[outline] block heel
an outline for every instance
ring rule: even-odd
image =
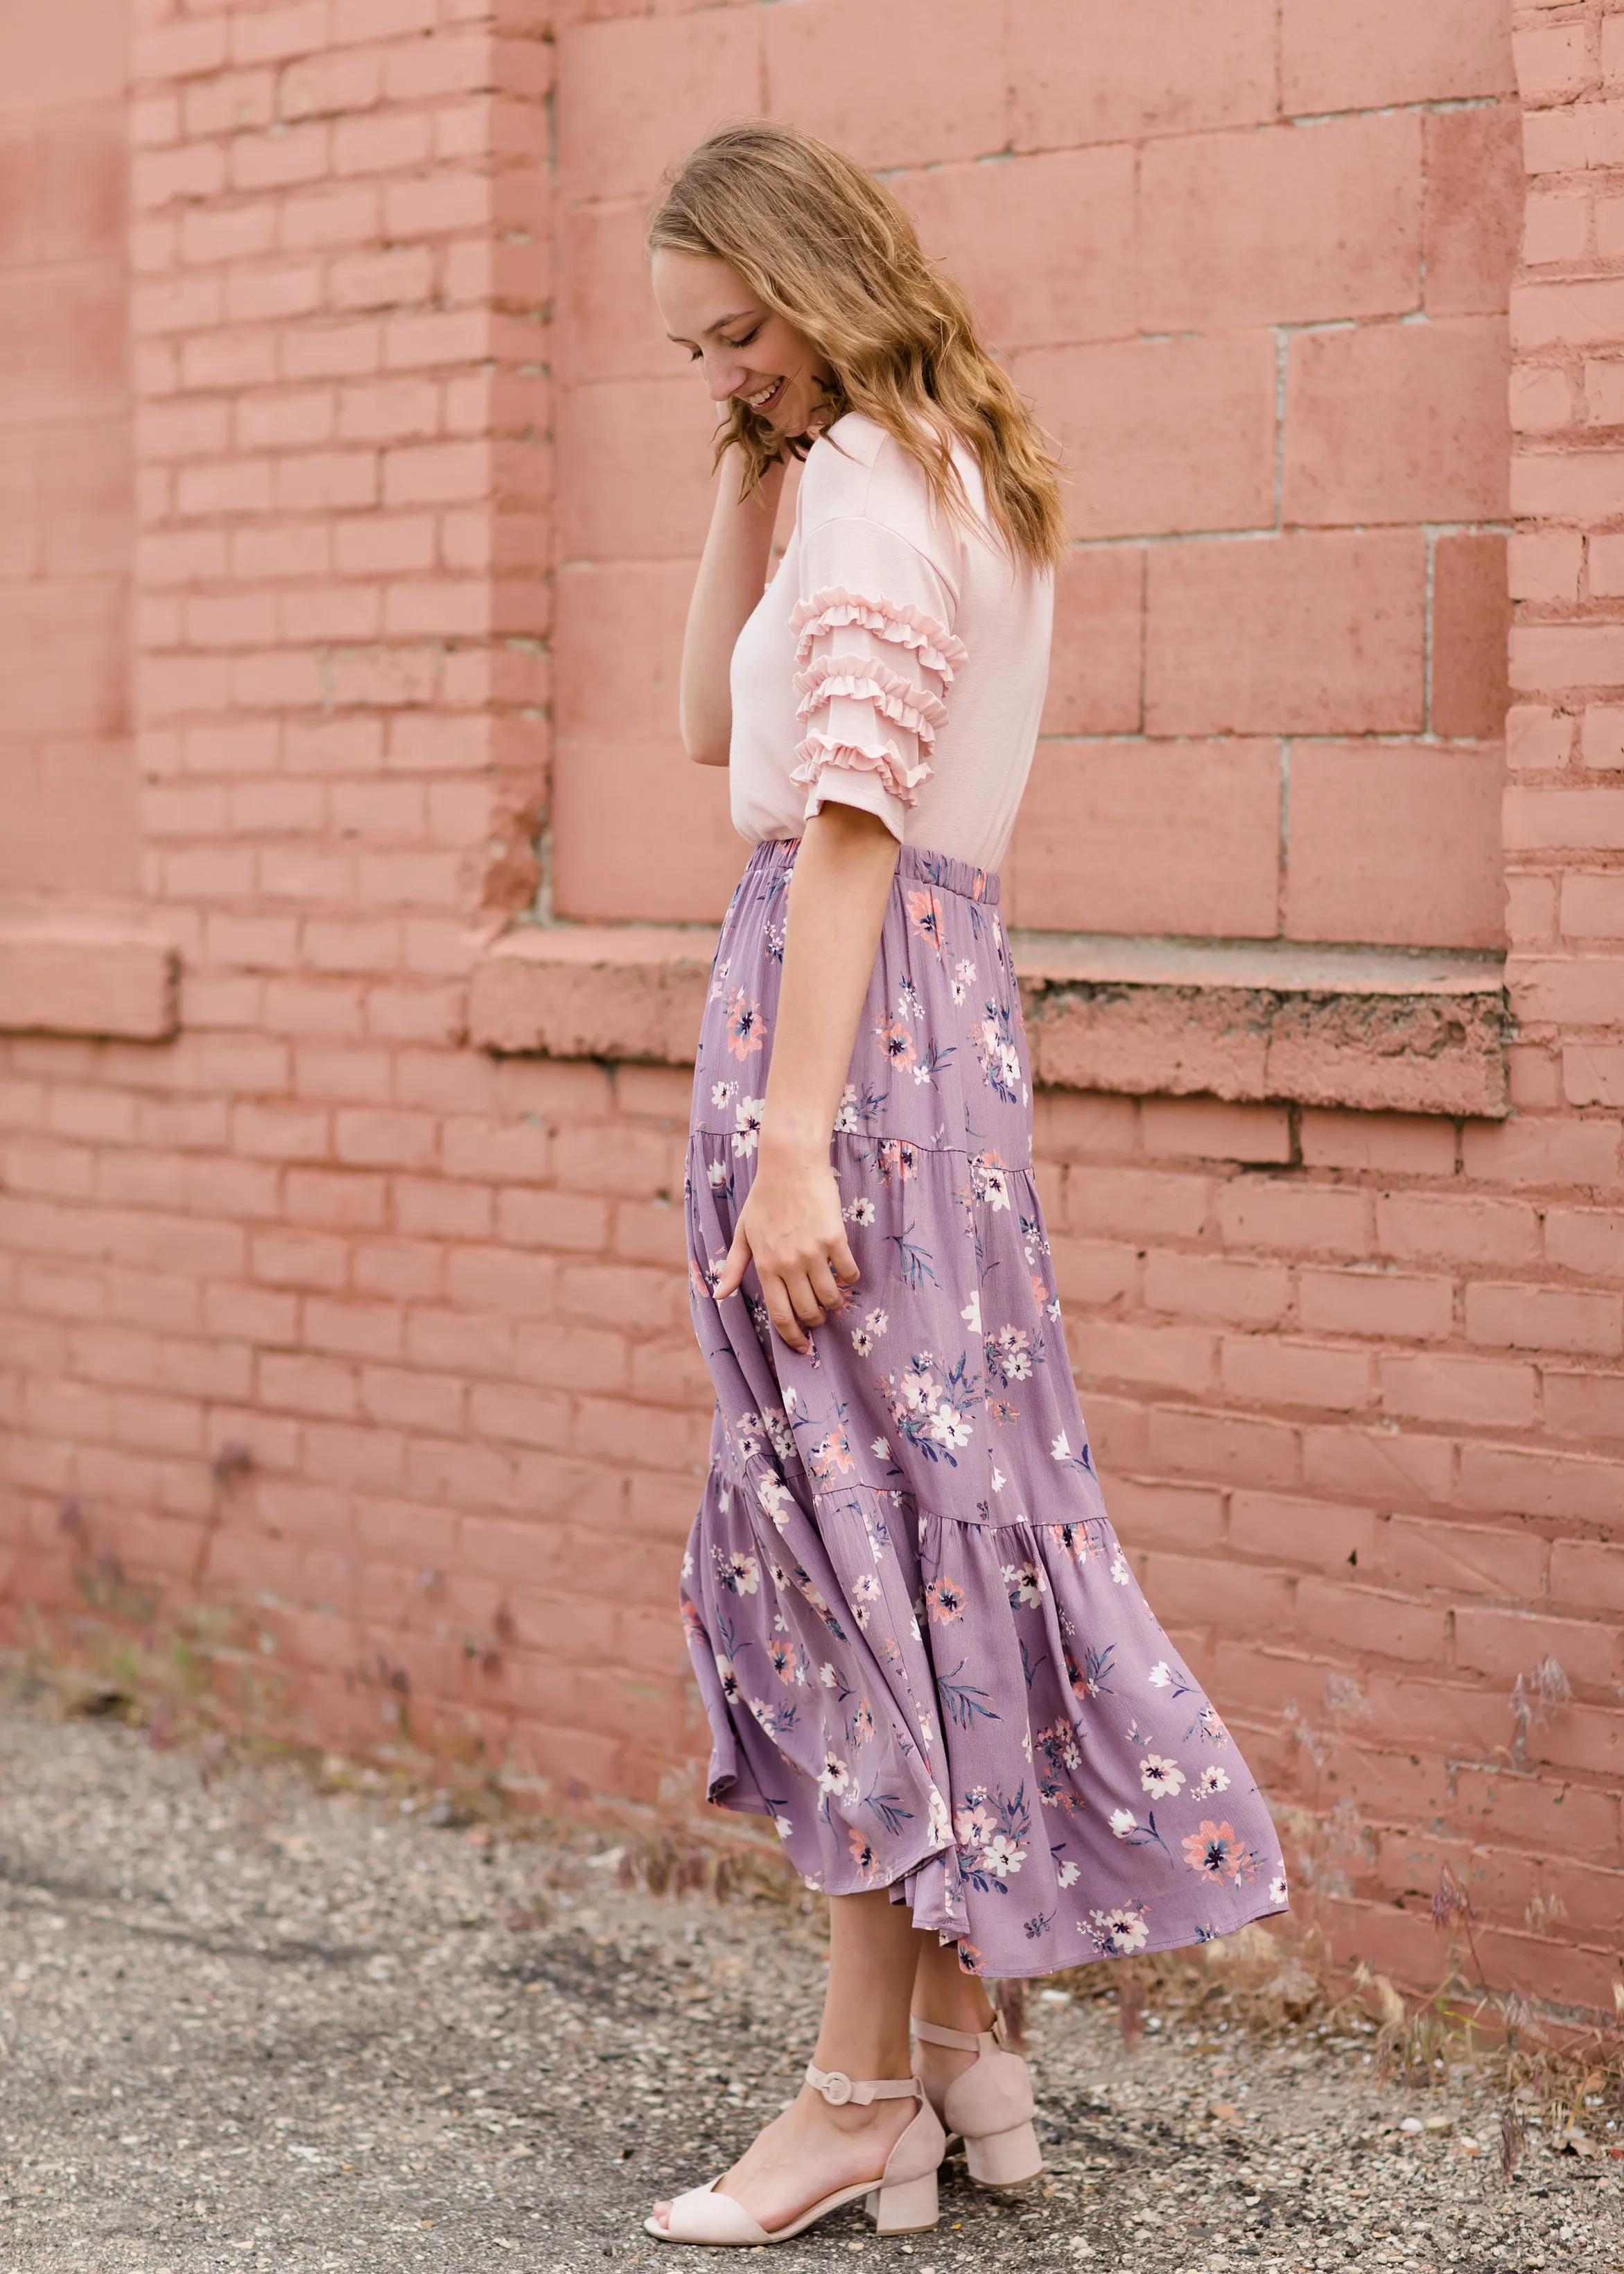
[[[937,2175],[934,2170],[921,2177],[878,2187],[868,2196],[866,2207],[880,2236],[891,2236],[934,2229],[939,2219]]]
[[[998,2134],[965,2136],[965,2148],[969,2176],[977,2186],[996,2189],[1011,2189],[1024,2186],[1041,2174],[1042,2164],[1041,2153],[1034,2125],[1029,2121]]]

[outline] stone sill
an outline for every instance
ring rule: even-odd
[[[177,950],[144,927],[139,918],[115,914],[0,904],[0,1031],[146,1041],[167,1041],[179,1029],[179,958]]]
[[[1164,939],[1011,931],[1036,1083],[1045,1087],[1502,1118],[1507,1111],[1505,1058],[1508,1019],[1501,960],[1437,952],[1235,942],[1202,944]],[[470,1039],[492,1052],[676,1065],[692,1064],[716,937],[708,928],[519,925],[493,943],[475,970],[470,993]]]

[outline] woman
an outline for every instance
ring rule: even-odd
[[[757,121],[715,133],[680,167],[649,228],[653,290],[668,332],[699,366],[721,411],[718,490],[686,630],[680,707],[688,755],[730,769],[733,822],[755,848],[723,928],[699,1051],[688,1199],[695,1321],[718,1397],[710,1477],[683,1568],[683,1614],[712,1732],[710,1798],[773,1817],[795,1867],[831,1900],[830,1984],[808,2084],[721,2180],[656,2208],[651,2233],[706,2243],[778,2241],[861,2195],[885,2233],[935,2225],[944,2120],[964,2138],[973,2180],[1017,2186],[1041,2168],[1026,2065],[1004,2048],[981,1982],[1210,1938],[1286,1902],[1268,1815],[1222,1725],[1149,1614],[1105,1516],[1068,1367],[1032,1164],[1029,1075],[996,877],[1032,757],[1048,672],[1053,569],[1065,539],[1055,467],[1011,383],[979,343],[963,296],[927,263],[898,201],[844,156],[789,127]],[[787,550],[767,583],[772,531],[789,459],[806,460]]]

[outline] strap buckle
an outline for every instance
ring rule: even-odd
[[[825,2073],[819,2072],[816,2087],[831,2106],[842,2106],[851,2102],[854,2097],[855,2087],[852,2079],[843,2072],[835,2071]]]

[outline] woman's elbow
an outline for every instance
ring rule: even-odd
[[[690,762],[705,766],[725,766],[729,763],[731,722],[692,718],[684,711],[680,713],[679,728],[685,752]]]

